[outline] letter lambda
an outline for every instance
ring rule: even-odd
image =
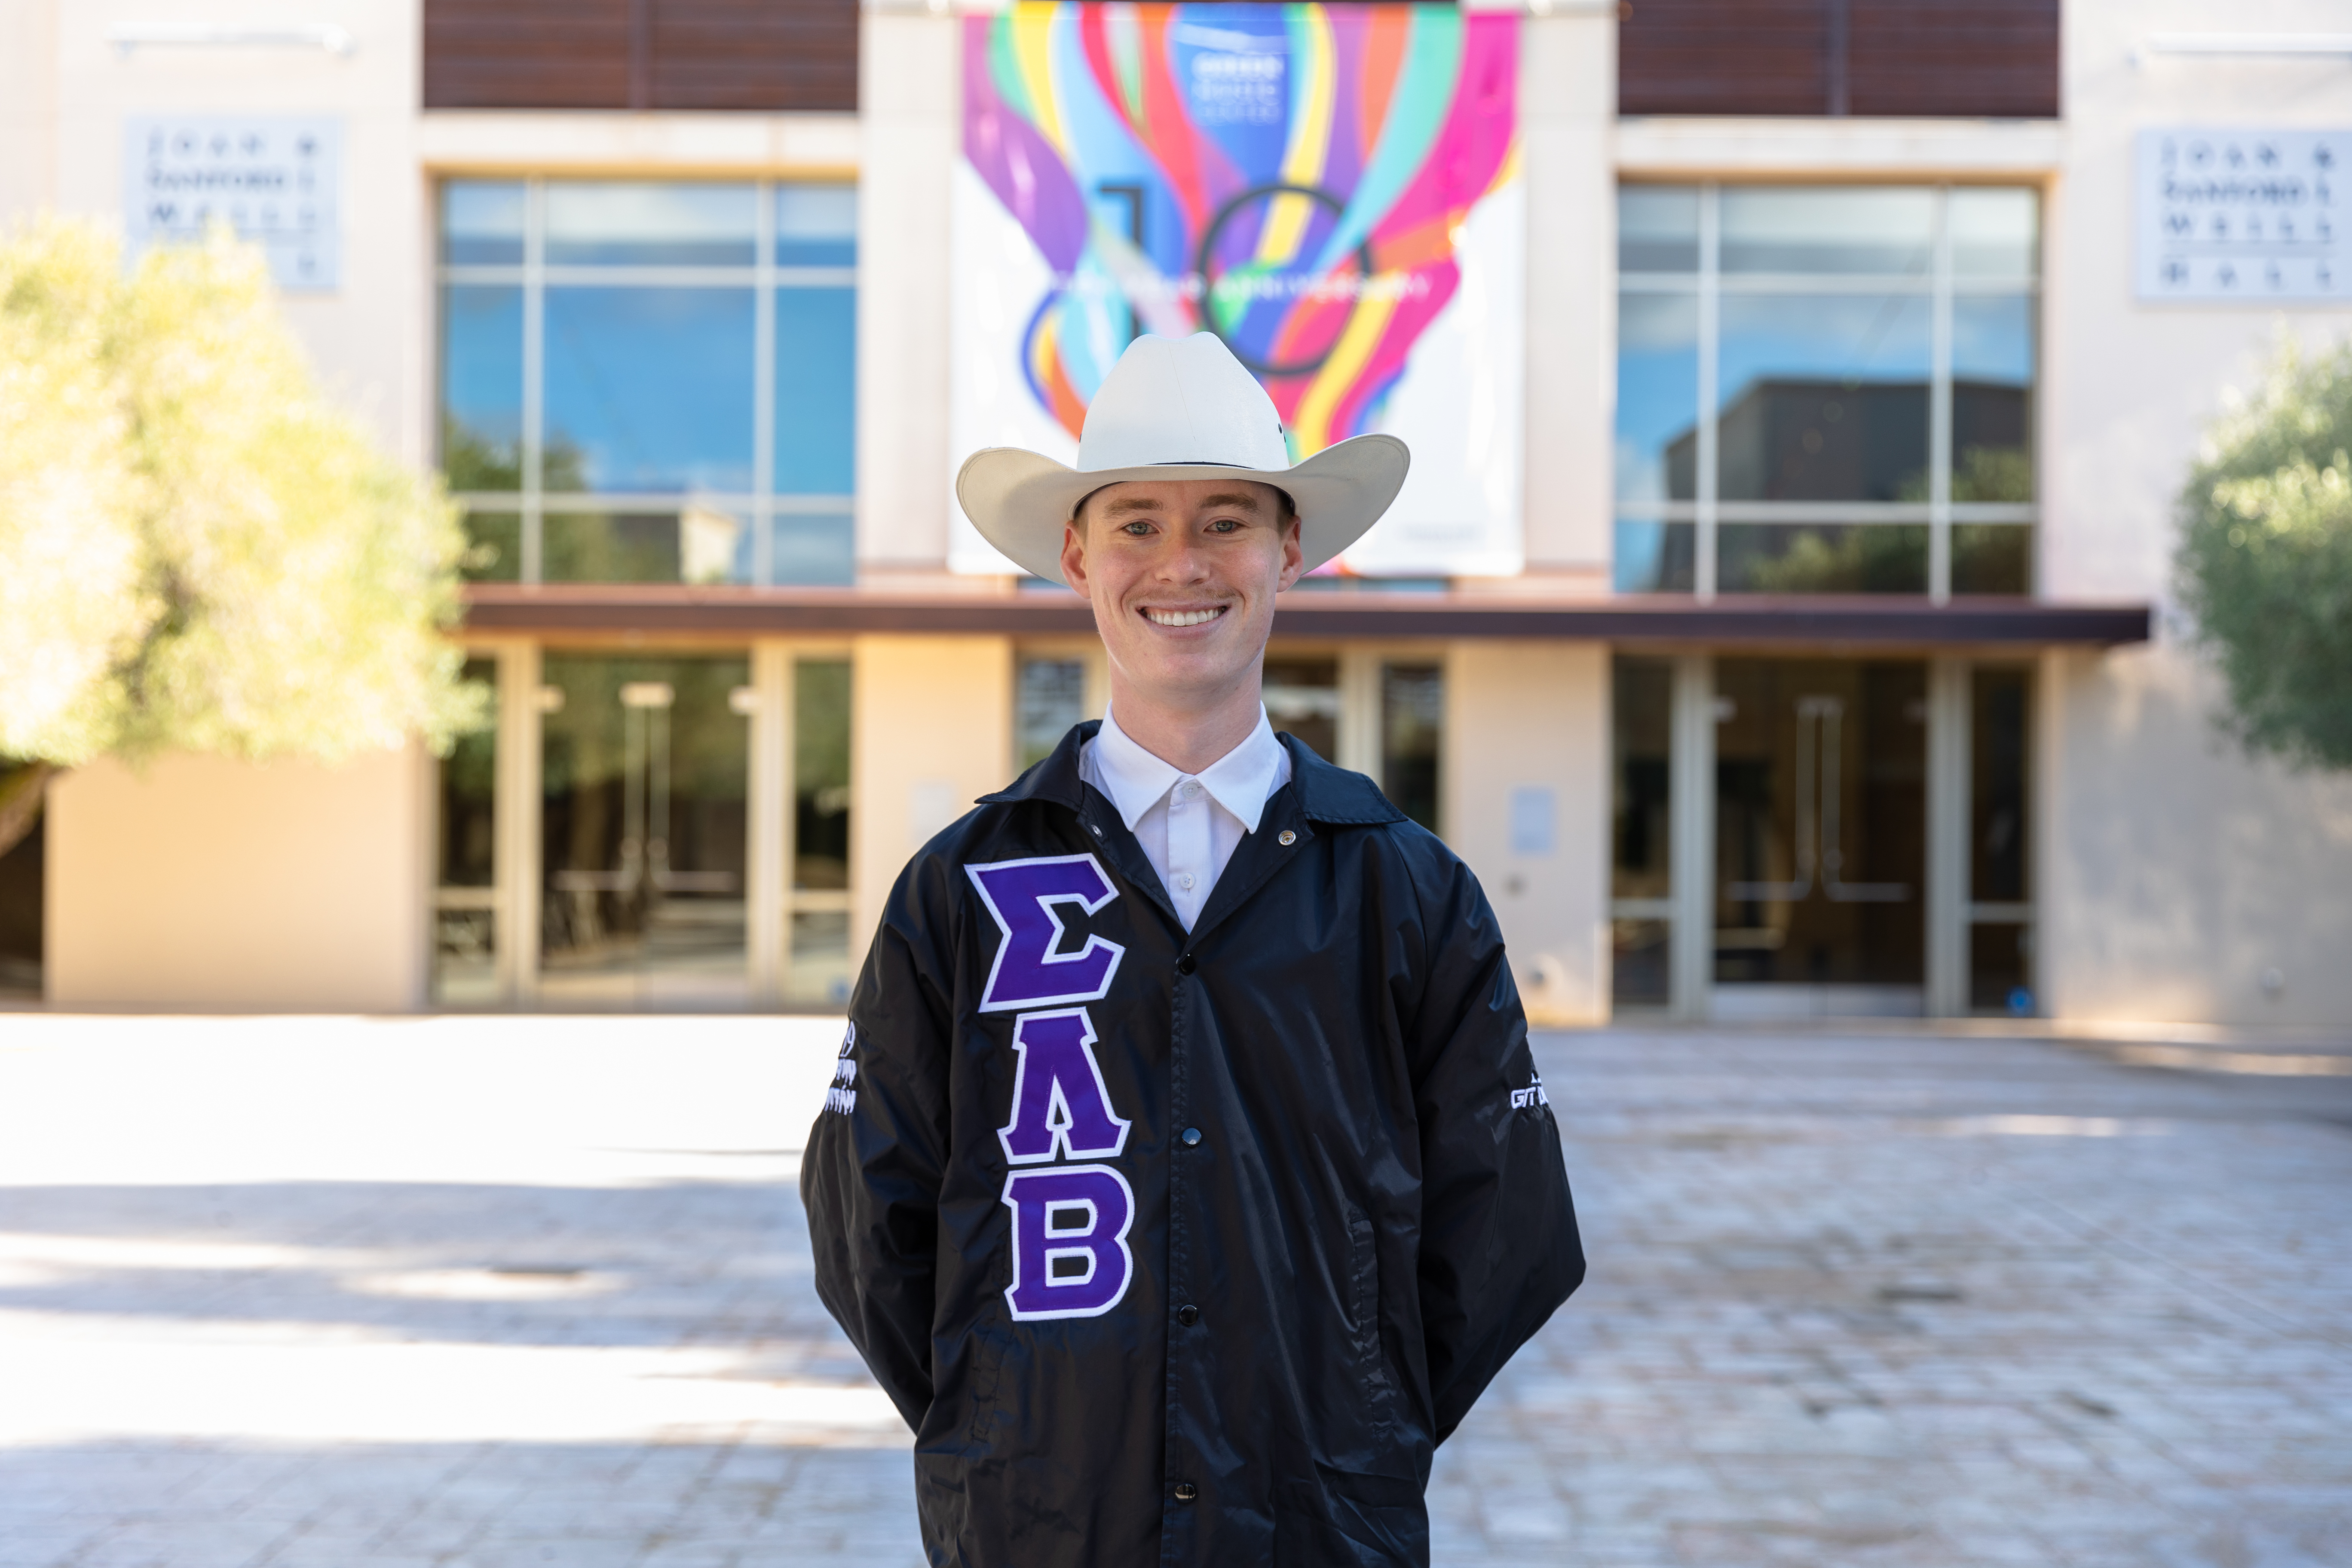
[[[1093,856],[1084,854],[971,865],[965,868],[1002,934],[979,1010],[990,1012],[1090,1001],[1106,995],[1124,948],[1092,933],[1078,952],[1057,952],[1065,929],[1056,905],[1073,904],[1090,915],[1118,896],[1116,889]]]
[[[1120,1152],[1130,1123],[1113,1113],[1108,1089],[1091,1048],[1096,1036],[1085,1008],[1022,1015],[1015,1020],[1013,1043],[1018,1057],[1011,1121],[999,1131],[1009,1162],[1015,1165],[1040,1163],[1058,1157],[1108,1157]]]
[[[1079,1165],[1012,1171],[1002,1199],[1013,1212],[1013,1284],[1004,1291],[1014,1320],[1050,1320],[1098,1316],[1110,1310],[1121,1300],[1132,1276],[1132,1257],[1126,1239],[1134,1215],[1133,1194],[1122,1174],[1106,1165]]]

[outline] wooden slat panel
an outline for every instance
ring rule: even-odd
[[[1715,114],[1816,115],[1823,113],[1827,94],[1826,61],[1827,19],[1823,0],[1634,0],[1629,14],[1622,14],[1619,28],[1619,111],[1627,114]]]
[[[1628,114],[1818,115],[1832,112],[1833,83],[1844,80],[1847,112],[1867,116],[2053,117],[2058,112],[2058,0],[1634,0],[1619,33],[1620,110]],[[1846,14],[1843,70],[1830,58],[1837,41],[1832,16],[1841,3]]]
[[[655,0],[653,36],[652,107],[678,110],[856,110],[859,14],[856,0]]]
[[[630,0],[424,0],[424,105],[427,108],[610,109],[628,107]]]
[[[2059,0],[1852,0],[1849,76],[1853,112],[1858,115],[2046,118],[2059,113]]]

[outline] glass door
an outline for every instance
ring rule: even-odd
[[[1717,821],[1713,1013],[1717,1018],[1919,1015],[1924,1009],[1928,673],[1922,660],[1812,661],[1721,658],[1716,663]]]
[[[756,709],[747,657],[633,657],[549,653],[542,668],[541,1002],[557,1007],[740,1007],[749,1003],[746,897],[750,716]]]

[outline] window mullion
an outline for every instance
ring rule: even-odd
[[[1696,489],[1695,592],[1701,602],[1712,601],[1717,590],[1718,398],[1719,276],[1719,187],[1710,181],[1700,187],[1697,396],[1698,413]]]
[[[544,318],[545,265],[544,237],[544,182],[535,177],[526,181],[523,285],[523,317],[522,504],[520,580],[527,584],[539,583],[543,575]]]
[[[754,439],[751,574],[752,583],[765,587],[774,582],[773,514],[776,333],[776,195],[772,183],[761,180],[757,186],[755,288],[755,349],[753,397]]]

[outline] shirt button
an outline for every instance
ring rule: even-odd
[[[1202,1142],[1202,1134],[1199,1129],[1189,1127],[1181,1131],[1180,1140],[1186,1147],[1196,1147]]]
[[[1191,874],[1181,874],[1178,879],[1180,887],[1186,890],[1192,889],[1196,879]]]
[[[1181,956],[1175,966],[1178,973],[1182,975],[1190,975],[1195,972],[1196,963],[1193,955],[1188,952]]]
[[[1188,1503],[1195,1500],[1198,1494],[1196,1486],[1189,1482],[1178,1482],[1173,1489],[1173,1495],[1178,1501]]]
[[[1183,799],[1190,800],[1196,798],[1200,793],[1201,787],[1196,782],[1186,782],[1181,787],[1181,793]]]
[[[1176,1315],[1180,1323],[1188,1327],[1197,1322],[1199,1316],[1199,1310],[1195,1305],[1187,1304],[1179,1309]]]

